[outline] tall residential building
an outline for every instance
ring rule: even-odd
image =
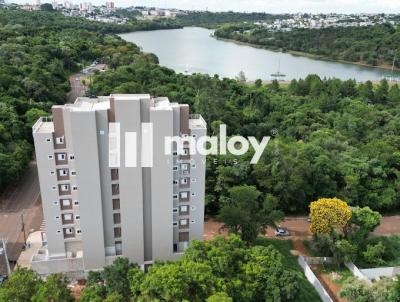
[[[140,265],[145,265],[156,259],[173,260],[179,257],[191,241],[203,239],[205,180],[205,155],[191,153],[190,145],[185,143],[181,153],[173,143],[170,154],[166,154],[164,146],[165,137],[177,136],[197,139],[206,135],[206,123],[200,115],[189,115],[189,106],[170,102],[167,98],[152,98],[148,95],[127,95],[117,94],[95,98],[78,98],[74,104],[58,105],[52,107],[52,118],[40,118],[33,127],[33,133],[46,231],[43,237],[46,243],[33,258],[32,268],[42,275],[58,272],[65,272],[71,277],[81,277],[89,270],[99,269],[111,263],[121,255]],[[120,157],[113,149],[120,145]],[[110,162],[117,166],[110,167]]]

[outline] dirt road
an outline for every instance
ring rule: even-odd
[[[43,219],[38,179],[36,167],[36,162],[31,162],[29,168],[20,180],[15,186],[11,187],[4,192],[0,198],[0,237],[8,238],[8,243],[7,247],[8,255],[10,261],[16,261],[20,255],[24,241],[24,235],[22,231],[21,215],[23,215],[23,219],[25,224],[25,230],[26,236],[33,230],[39,230],[41,223]],[[0,256],[0,274],[6,274],[6,268],[3,256]]]
[[[312,235],[309,230],[309,222],[307,221],[307,217],[287,217],[284,222],[280,223],[280,226],[288,229],[291,235],[283,238],[296,240],[297,239],[304,239]],[[381,225],[375,230],[374,234],[380,236],[387,235],[400,234],[400,215],[396,215],[392,216],[385,216],[382,218]],[[227,233],[220,229],[223,224],[212,219],[208,219],[205,223],[204,237],[207,241],[219,234],[225,234]],[[267,237],[275,237],[273,228],[267,228]]]

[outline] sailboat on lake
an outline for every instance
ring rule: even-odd
[[[280,62],[282,50],[281,48],[278,59],[278,70],[277,72],[270,75],[272,80],[283,81],[285,80],[286,75],[280,72]]]

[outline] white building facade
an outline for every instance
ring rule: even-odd
[[[111,263],[116,257],[123,256],[140,265],[150,264],[154,260],[173,260],[179,257],[192,240],[203,240],[205,184],[205,156],[200,154],[190,154],[190,145],[186,143],[181,155],[173,143],[171,152],[165,152],[165,137],[191,137],[195,139],[206,135],[206,124],[200,115],[189,115],[189,106],[170,102],[167,98],[152,98],[148,95],[112,95],[107,97],[89,98],[78,98],[74,104],[53,106],[51,119],[41,118],[33,127],[33,133],[46,230],[46,244],[33,259],[31,267],[44,276],[51,273],[64,272],[72,278],[81,278],[90,270],[98,270]],[[109,143],[120,145],[119,164],[110,168]],[[152,129],[151,145],[152,155],[141,143]],[[119,137],[109,136],[110,123],[119,123]],[[135,133],[137,143],[128,145],[126,133]],[[136,153],[136,165],[126,164],[129,153]],[[142,166],[141,161],[151,156],[152,166]],[[142,126],[151,124],[151,128]]]

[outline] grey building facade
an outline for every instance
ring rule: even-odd
[[[93,98],[78,98],[75,103],[52,107],[52,118],[40,118],[33,127],[33,133],[46,230],[45,234],[46,244],[32,260],[32,268],[42,275],[64,271],[71,277],[79,278],[88,271],[100,269],[113,262],[116,257],[123,256],[140,265],[144,265],[156,260],[173,260],[178,258],[193,239],[202,240],[204,224],[205,156],[197,153],[191,154],[191,145],[186,142],[181,153],[173,143],[169,155],[165,151],[165,137],[182,137],[196,139],[206,135],[206,124],[200,115],[189,115],[189,106],[170,102],[167,98],[152,98],[148,95],[116,95]],[[118,123],[118,131],[109,135],[110,123]],[[127,133],[135,133],[136,144],[129,144]],[[135,163],[127,162],[130,153],[136,153]],[[119,156],[113,153],[113,147],[120,146]],[[150,135],[153,137],[145,144],[141,142]],[[140,164],[151,161],[152,165]]]

